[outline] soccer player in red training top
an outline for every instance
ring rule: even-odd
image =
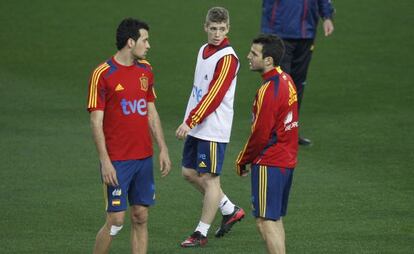
[[[220,176],[224,159],[225,148],[230,138],[233,115],[233,104],[236,85],[236,77],[239,66],[238,59],[226,36],[229,31],[229,15],[227,9],[220,7],[213,7],[208,11],[204,27],[209,42],[203,45],[199,50],[194,78],[193,89],[189,99],[183,123],[178,128],[176,132],[177,138],[182,139],[186,138],[184,146],[182,164],[182,173],[186,180],[204,195],[203,206],[200,220],[193,234],[181,243],[182,247],[204,246],[207,242],[207,233],[219,207],[223,216],[221,226],[216,230],[215,237],[221,237],[229,231],[233,225],[244,217],[243,209],[233,204],[222,191],[220,184]]]
[[[285,253],[285,234],[281,217],[286,215],[289,193],[292,181],[293,171],[297,161],[298,141],[298,114],[297,95],[294,84],[290,76],[281,70],[278,66],[284,51],[283,41],[275,35],[262,35],[254,39],[248,57],[251,70],[261,72],[263,80],[262,84],[258,90],[253,105],[253,117],[250,137],[236,160],[237,174],[244,176],[248,174],[247,164],[251,164],[251,188],[253,207],[253,214],[256,218],[256,223],[259,231],[265,242],[269,253]]]
[[[153,151],[150,130],[157,143],[160,151],[159,158],[161,175],[165,176],[169,173],[171,165],[158,114],[154,104],[155,98],[153,75],[151,67],[148,62],[144,60],[150,47],[148,39],[149,28],[147,24],[136,19],[128,18],[123,20],[117,28],[116,37],[117,53],[111,58],[96,68],[93,73],[90,80],[88,102],[88,110],[90,114],[91,126],[101,165],[101,173],[104,184],[104,193],[106,200],[106,222],[97,235],[94,249],[94,253],[108,253],[112,240],[122,229],[128,201],[131,209],[131,243],[132,253],[146,253],[148,242],[147,220],[148,216],[148,207],[154,204],[155,192],[152,157]]]

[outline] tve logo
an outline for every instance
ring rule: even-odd
[[[132,113],[136,113],[143,116],[147,115],[147,103],[145,99],[136,100],[130,101],[125,100],[127,99],[123,99],[121,100],[121,104],[122,110],[124,115],[128,115]]]

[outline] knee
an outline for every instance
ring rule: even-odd
[[[107,225],[109,229],[112,226],[122,226],[124,222],[124,212],[121,212],[117,213],[111,213],[107,218]]]
[[[124,218],[123,216],[112,216],[108,221],[106,226],[109,232],[110,236],[116,236],[121,230],[123,228]]]
[[[118,225],[120,226],[115,225],[111,225],[109,232],[112,237],[117,235],[121,230],[123,227],[123,225]]]
[[[189,169],[183,167],[182,170],[182,175],[185,180],[189,182],[193,182],[196,180],[193,178],[198,176],[193,173],[195,172],[196,171]],[[191,171],[195,171],[193,172]]]
[[[131,211],[131,223],[137,225],[139,225],[146,224],[148,220],[148,213],[147,211],[142,209],[143,210],[135,211]]]
[[[202,174],[201,178],[202,186],[203,184],[204,188],[211,189],[211,188],[218,189],[220,188],[220,180],[219,176],[214,176],[216,175],[205,173],[207,174]]]

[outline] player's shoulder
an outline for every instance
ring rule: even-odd
[[[260,90],[263,95],[263,96],[267,97],[276,98],[278,94],[280,89],[285,86],[285,78],[287,78],[283,73],[276,69],[276,70],[278,74],[275,73],[275,74],[270,77],[261,85]],[[284,88],[281,89],[284,90]]]
[[[281,79],[286,80],[290,80],[291,78],[291,76],[282,69],[281,66],[276,66],[275,68],[277,72]]]
[[[142,59],[136,61],[136,65],[141,68],[142,68],[152,71],[152,66],[149,61]]]
[[[271,79],[263,83],[262,84],[259,89],[258,94],[259,92],[259,96],[263,96],[267,94],[271,93],[271,92],[273,89],[274,85],[274,81]]]
[[[283,96],[287,96],[291,97],[294,94],[296,94],[296,88],[294,84],[293,80],[289,74],[281,70],[279,66],[277,69],[277,70],[279,73],[279,83],[278,90],[280,90],[279,94],[283,94]]]
[[[101,63],[96,67],[95,67],[92,73],[92,75],[96,77],[99,76],[110,68],[110,64],[109,66],[108,61],[106,61]]]
[[[287,84],[286,85],[290,82],[293,82],[291,76],[287,73],[282,70],[280,66],[276,67],[276,70],[278,74],[278,79],[279,83],[283,84],[283,85]]]
[[[95,67],[94,71],[107,68],[111,66],[108,64],[108,61],[105,61],[100,63]]]
[[[221,53],[221,59],[225,58],[226,56],[229,60],[231,59],[233,63],[238,63],[239,61],[239,59],[233,47],[229,44],[228,45],[224,47],[219,50]]]
[[[234,63],[238,63],[239,62],[239,58],[238,57],[234,51],[233,49],[233,51],[228,53],[228,54],[225,55],[225,57],[227,57],[233,61]]]

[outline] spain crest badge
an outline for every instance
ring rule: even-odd
[[[139,78],[140,82],[141,91],[142,90],[146,92],[148,89],[148,77],[144,76],[143,76]]]

